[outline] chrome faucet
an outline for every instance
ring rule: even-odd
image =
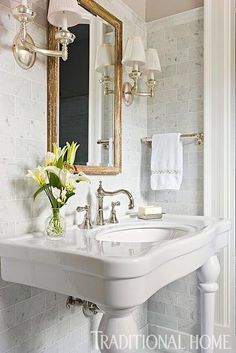
[[[128,207],[129,209],[133,209],[134,207],[134,199],[132,195],[129,191],[124,189],[120,189],[115,191],[105,191],[102,186],[102,181],[99,182],[99,187],[97,190],[96,196],[97,196],[98,207],[97,212],[96,219],[95,221],[96,225],[101,225],[101,226],[105,224],[104,217],[103,200],[105,196],[114,196],[120,194],[126,194],[129,199],[129,203]]]

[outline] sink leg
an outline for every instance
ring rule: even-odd
[[[217,282],[220,272],[220,266],[219,261],[216,255],[214,255],[198,270],[199,286],[201,293],[201,353],[213,353],[213,347],[212,340],[214,333],[214,325],[215,303],[215,295],[218,290],[218,286]]]
[[[121,353],[140,352],[139,345],[141,340],[141,336],[138,329],[137,325],[132,315],[134,308],[127,310],[114,310],[110,308],[104,308],[100,307],[104,314],[101,320],[98,330],[98,345],[100,349],[101,353]]]

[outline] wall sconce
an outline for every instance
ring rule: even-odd
[[[21,68],[28,69],[34,65],[36,58],[36,52],[47,56],[60,57],[65,61],[68,59],[68,50],[67,46],[74,42],[75,36],[68,29],[68,27],[72,27],[76,25],[80,22],[81,17],[77,0],[51,0],[49,3],[48,18],[48,22],[53,25],[60,28],[55,36],[56,40],[61,47],[61,50],[50,50],[41,48],[35,44],[32,38],[28,33],[27,29],[27,25],[33,21],[36,14],[32,9],[27,0],[22,0],[21,4],[12,9],[13,17],[20,22],[20,28],[19,32],[14,39],[13,48],[14,57]]]
[[[124,57],[122,62],[124,66],[132,67],[132,72],[128,75],[133,81],[133,85],[129,82],[124,82],[123,87],[123,98],[126,106],[130,106],[133,102],[135,96],[150,97],[154,97],[154,90],[157,83],[155,79],[155,73],[159,71],[160,73],[161,68],[157,50],[150,48],[145,51],[143,43],[141,37],[132,37],[134,38],[129,38],[126,47]],[[150,90],[147,92],[140,92],[138,89],[138,82],[144,73],[147,77],[146,85]]]
[[[111,69],[114,65],[115,60],[114,59],[114,46],[110,44],[102,43],[104,44],[99,45],[97,49],[96,61],[95,68],[97,72],[102,74],[102,77],[100,81],[104,88],[104,95],[114,94],[114,90],[109,87],[112,85],[113,79],[111,75]]]

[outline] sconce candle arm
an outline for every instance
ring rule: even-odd
[[[114,94],[114,90],[104,89],[104,96],[107,96],[111,94]]]
[[[46,56],[59,57],[64,58],[62,59],[66,61],[68,57],[68,54],[67,47],[63,48],[61,51],[57,50],[52,50],[41,48],[36,45],[34,45],[30,43],[26,40],[22,40],[22,42],[25,46],[26,48],[35,52],[38,53],[42,54]]]
[[[135,91],[132,93],[136,96],[145,97],[152,97],[154,96],[154,92],[153,90],[149,92],[141,92]]]
[[[125,82],[123,86],[123,98],[125,102],[126,105],[129,106],[133,103],[134,96],[145,97],[149,97],[153,98],[155,94],[155,88],[157,84],[156,80],[154,79],[149,79],[146,83],[147,87],[149,88],[148,92],[143,92],[138,90],[138,82],[141,77],[142,77],[142,73],[138,71],[133,70],[129,75],[129,77],[133,80],[133,84],[128,83],[130,82]]]
[[[63,43],[61,52],[60,50],[51,50],[39,47],[39,46],[34,43],[34,41],[31,43],[27,40],[28,36],[26,24],[25,22],[21,22],[21,28],[19,33],[19,37],[21,42],[24,47],[30,51],[37,53],[39,53],[46,56],[59,57],[66,61],[68,57],[68,53],[67,46]],[[70,32],[66,30],[65,32]],[[64,35],[64,31],[59,31],[62,32],[63,32]]]
[[[51,50],[43,48],[35,44],[33,38],[29,34],[27,30],[27,24],[33,22],[36,14],[32,9],[28,7],[27,1],[23,1],[21,5],[19,5],[12,9],[12,13],[15,19],[19,21],[20,25],[20,29],[14,39],[13,46],[13,50],[14,56],[17,62],[22,69],[27,69],[31,68],[34,64],[36,59],[36,54],[39,53],[48,56],[62,58],[65,62],[68,58],[68,45],[74,42],[75,35],[67,29],[67,19],[63,18],[60,26],[58,23],[58,30],[55,34],[55,38],[58,44],[58,50]],[[73,4],[74,3],[70,4],[71,8],[71,13],[77,16],[77,20],[79,16],[77,8],[77,3]],[[60,13],[63,13],[63,9],[60,9]],[[61,51],[59,47],[59,46],[61,46]],[[56,10],[53,8],[54,12]]]

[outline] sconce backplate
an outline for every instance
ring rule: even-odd
[[[123,87],[123,99],[126,106],[130,106],[133,102],[134,98],[133,90],[133,86],[128,82],[124,82]]]
[[[36,53],[27,48],[24,44],[21,39],[21,35],[20,33],[15,36],[13,43],[13,53],[16,61],[18,65],[22,68],[26,70],[30,69],[34,64],[36,59]],[[27,42],[33,45],[35,45],[33,40],[31,36],[27,33],[26,40]]]

